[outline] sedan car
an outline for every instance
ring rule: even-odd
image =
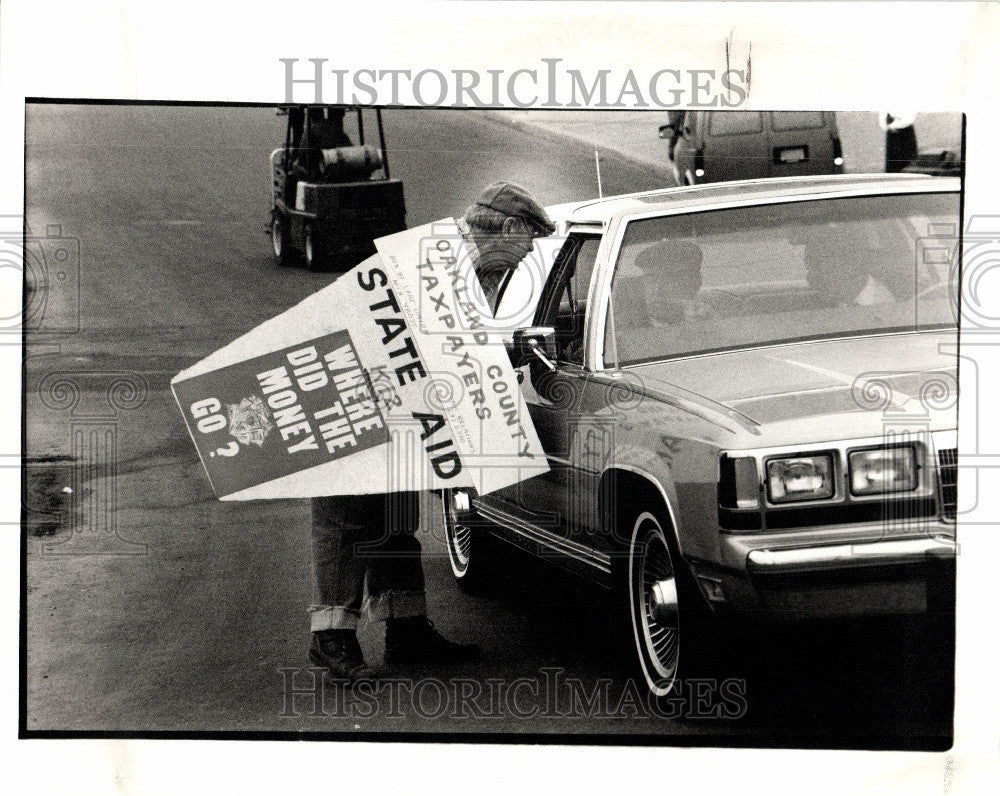
[[[832,112],[806,111],[764,112],[754,111],[690,111],[685,114],[679,130],[671,130],[669,125],[660,128],[660,136],[676,140],[670,157],[678,185],[757,178],[839,174],[843,171],[843,153],[835,116]]]
[[[709,618],[759,616],[782,621],[950,611],[954,575],[957,447],[956,312],[960,181],[901,174],[749,181],[622,196],[561,208],[560,246],[534,299],[533,326],[515,331],[511,347],[527,404],[551,470],[487,495],[464,489],[443,494],[445,528],[452,569],[461,586],[473,587],[488,569],[499,538],[605,586],[621,606],[637,670],[653,694],[665,695],[695,660]]]

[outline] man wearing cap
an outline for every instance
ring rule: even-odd
[[[309,609],[312,637],[308,660],[338,679],[356,680],[373,678],[376,672],[366,664],[356,634],[359,618],[364,611],[369,621],[385,621],[385,663],[451,663],[471,660],[479,654],[478,646],[453,642],[442,636],[427,618],[420,542],[415,538],[419,517],[419,492],[408,491],[388,494],[317,497],[312,500],[312,543],[315,598]],[[534,238],[553,233],[556,227],[529,191],[513,183],[497,182],[487,187],[458,223],[490,308],[494,311],[504,280],[533,248]]]
[[[522,186],[509,182],[495,182],[485,188],[476,201],[457,222],[473,261],[478,279],[490,308],[495,313],[500,291],[507,277],[533,248],[535,238],[550,235],[555,231],[555,225],[535,198]]]

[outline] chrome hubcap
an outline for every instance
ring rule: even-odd
[[[467,566],[470,559],[471,537],[471,531],[465,525],[453,525],[452,537],[454,553],[460,565]]]
[[[648,596],[650,615],[661,627],[677,627],[677,602],[676,583],[673,577],[662,581],[655,582],[651,588]]]
[[[446,493],[443,497],[444,525],[447,549],[454,574],[458,577],[463,577],[469,565],[471,559],[473,542],[471,528],[457,521],[458,512],[469,510],[469,499],[466,493],[459,491],[450,495]]]

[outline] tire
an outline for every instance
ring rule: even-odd
[[[711,627],[711,618],[690,575],[684,568],[671,535],[671,528],[656,511],[642,510],[633,515],[629,546],[620,577],[625,581],[620,586],[628,605],[627,625],[633,649],[633,671],[655,697],[663,697],[677,688],[684,678],[704,668]]]
[[[468,593],[476,593],[482,591],[490,582],[491,568],[496,562],[492,560],[492,541],[487,530],[481,527],[476,527],[468,523],[468,517],[463,515],[472,513],[458,510],[455,505],[456,491],[444,490],[441,497],[445,539],[449,560],[454,578],[459,588]]]
[[[283,267],[292,265],[295,259],[287,222],[280,213],[274,212],[270,228],[270,232],[274,257],[277,264]]]
[[[311,226],[307,226],[305,230],[304,241],[304,259],[307,267],[312,271],[324,271],[325,259],[322,253],[322,238],[315,228]]]

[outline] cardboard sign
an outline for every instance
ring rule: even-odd
[[[217,497],[229,500],[388,492],[466,486],[484,494],[547,471],[548,467],[500,335],[495,328],[456,222],[447,220],[376,240],[378,253],[294,307],[259,326],[172,379],[173,391]]]
[[[221,495],[230,494],[286,475],[311,468],[387,442],[389,434],[366,373],[362,370],[348,332],[343,330],[298,346],[273,352],[178,383],[174,392],[181,407],[188,407],[194,426],[194,434],[213,488]]]

